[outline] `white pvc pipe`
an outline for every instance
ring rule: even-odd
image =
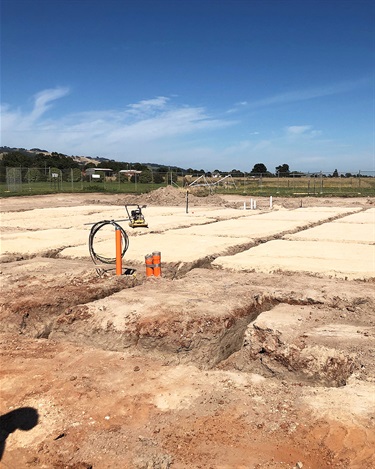
[[[250,199],[250,208],[252,211],[253,207],[253,199]]]
[[[272,196],[270,196],[270,208],[272,209],[273,206],[272,201]]]
[[[244,202],[244,210],[246,210],[246,202]]]
[[[256,200],[254,200],[254,211],[256,208]]]

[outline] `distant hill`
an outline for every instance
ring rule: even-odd
[[[47,150],[37,148],[33,148],[28,150],[24,148],[17,148],[13,147],[1,146],[0,149],[0,159],[2,159],[2,155],[13,152],[18,152],[26,155],[31,156],[38,154],[43,154],[47,156],[51,156],[54,152],[50,152]],[[92,163],[96,165],[103,162],[107,161],[111,161],[110,159],[101,157],[79,156],[72,156],[59,153],[60,155],[71,158],[80,164]]]
[[[69,158],[76,162],[80,165],[84,165],[90,163],[97,165],[101,163],[107,163],[114,162],[115,160],[102,157],[81,156],[67,155],[38,148],[34,148],[30,149],[1,146],[0,149],[0,160],[3,159],[3,155],[8,153],[17,152],[29,156],[40,154],[44,154],[46,156],[51,156],[55,154]],[[180,167],[163,165],[155,163],[139,163],[140,165],[148,167],[151,170],[156,171],[161,170],[166,172],[169,170],[181,172],[186,172],[186,170]],[[138,163],[131,163],[134,165]]]

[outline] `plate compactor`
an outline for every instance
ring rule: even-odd
[[[142,205],[142,206],[136,204],[133,204],[129,205],[125,205],[125,208],[129,218],[129,226],[133,228],[143,227],[144,228],[148,228],[148,224],[145,219],[142,213],[142,209],[147,207],[146,205]],[[130,211],[130,214],[128,207],[137,207],[137,208]]]

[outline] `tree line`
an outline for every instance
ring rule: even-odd
[[[98,165],[91,161],[82,163],[69,156],[57,152],[53,152],[49,155],[41,152],[35,153],[27,151],[12,151],[4,153],[0,162],[1,166],[6,167],[45,168],[52,167],[61,170],[78,168],[84,171],[89,168],[108,168],[115,172],[122,170],[132,169],[140,171],[150,170],[150,166],[154,166],[154,171],[162,173],[173,171],[185,174],[207,174],[206,170],[190,168],[185,169],[175,166],[155,165],[138,163],[122,162],[104,159]],[[257,174],[272,175],[263,163],[256,163],[250,173],[244,174]],[[215,174],[230,174],[234,175],[238,174],[243,175],[245,172],[235,169],[228,171],[217,170],[208,173]],[[277,173],[284,174],[289,174],[289,165],[284,164],[275,168]]]
[[[291,171],[288,164],[284,163],[275,167],[275,172],[270,172],[264,163],[256,163],[250,172],[246,172],[235,169],[228,171],[222,171],[216,168],[213,172],[208,172],[202,169],[189,168],[185,169],[175,166],[169,166],[154,164],[150,164],[123,162],[101,158],[98,164],[90,161],[86,162],[80,162],[72,157],[56,152],[49,154],[42,153],[40,149],[32,149],[36,152],[28,151],[10,151],[2,154],[2,158],[0,161],[0,171],[2,176],[5,175],[5,167],[39,168],[39,170],[53,168],[63,171],[69,169],[73,169],[78,176],[78,170],[84,173],[88,168],[107,168],[116,173],[122,170],[135,170],[143,172],[140,178],[146,182],[162,182],[161,174],[176,173],[183,175],[205,175],[209,177],[216,175],[226,176],[230,174],[234,177],[254,176],[273,177],[303,176],[304,173],[296,171]],[[340,177],[336,168],[331,177]],[[354,176],[347,172],[344,177],[349,177]]]

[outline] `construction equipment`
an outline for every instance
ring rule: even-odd
[[[142,206],[135,204],[128,204],[130,205],[125,205],[125,208],[129,218],[129,226],[133,228],[143,227],[144,228],[148,228],[148,225],[142,213],[142,209],[147,207],[147,205],[142,205]],[[137,208],[130,211],[130,214],[128,207],[137,207]]]

